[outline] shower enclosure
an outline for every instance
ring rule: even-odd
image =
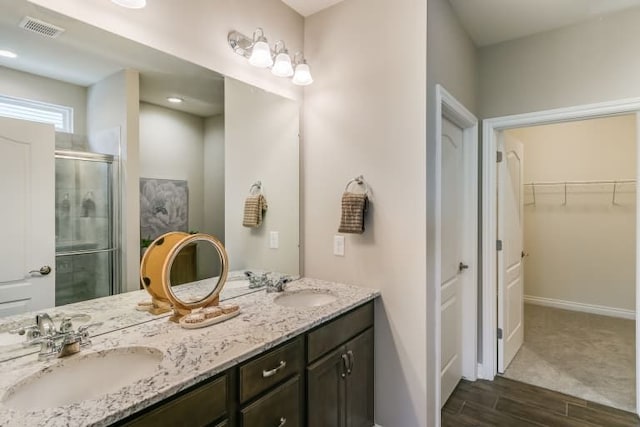
[[[55,175],[56,203],[55,209],[56,243],[56,280],[55,299],[56,306],[114,294],[118,292],[118,217],[117,213],[118,189],[118,162],[115,156],[75,151],[57,150],[55,154]]]

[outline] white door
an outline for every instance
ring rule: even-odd
[[[53,125],[49,125],[0,117],[0,236],[0,317],[55,306],[55,189],[54,185],[55,177],[55,134]]]
[[[441,321],[441,404],[444,405],[462,377],[462,291],[461,287],[462,279],[468,260],[462,260],[464,219],[464,167],[463,130],[443,117],[442,122],[442,132],[441,235]]]
[[[504,141],[503,161],[499,163],[498,178],[498,235],[502,242],[502,249],[498,253],[498,372],[503,373],[506,369],[522,345],[524,338],[524,312],[523,299],[524,291],[522,255],[523,251],[523,222],[524,218],[523,203],[523,144],[507,134],[503,133]]]

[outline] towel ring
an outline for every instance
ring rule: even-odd
[[[369,187],[365,180],[364,181],[363,175],[361,175],[351,180],[346,184],[345,188],[345,192],[348,191],[348,190],[351,185],[352,184],[356,183],[358,185],[363,186],[365,190],[364,194],[369,195]]]
[[[255,183],[251,185],[249,192],[251,194],[257,194],[261,193],[262,189],[262,185],[261,181],[256,181]],[[256,189],[256,193],[252,192],[255,190],[253,189]]]

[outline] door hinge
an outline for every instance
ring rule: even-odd
[[[498,328],[497,331],[497,337],[498,339],[502,339],[503,337],[503,332],[502,328]]]
[[[502,240],[497,240],[496,243],[496,250],[498,251],[502,251],[503,245],[503,244]]]
[[[502,151],[498,151],[497,154],[497,163],[499,163],[503,161],[503,153]]]

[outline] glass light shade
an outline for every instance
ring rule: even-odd
[[[276,56],[275,63],[272,69],[272,74],[281,77],[289,77],[293,75],[294,71],[291,62],[291,58],[287,53],[281,52]]]
[[[310,85],[313,81],[312,77],[310,73],[310,67],[305,63],[301,63],[296,66],[294,75],[292,81],[294,84],[303,86]]]
[[[249,63],[254,66],[261,68],[267,68],[273,65],[273,59],[271,55],[271,51],[267,42],[263,41],[259,41],[254,44],[251,55],[249,59]]]
[[[138,9],[144,8],[146,5],[146,0],[110,0],[114,3],[125,8]]]

